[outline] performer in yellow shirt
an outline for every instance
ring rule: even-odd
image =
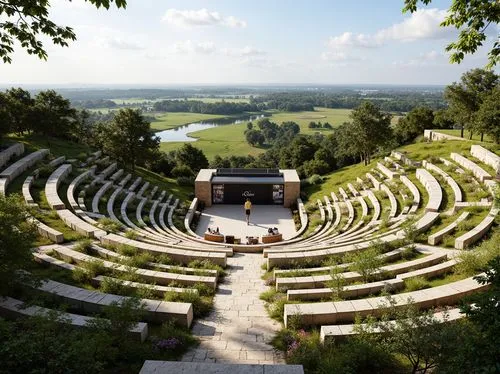
[[[245,213],[246,215],[247,225],[249,225],[249,220],[251,212],[252,203],[251,203],[250,199],[247,198],[246,202],[244,204]]]

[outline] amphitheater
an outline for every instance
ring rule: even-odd
[[[162,189],[126,171],[99,151],[92,154],[85,160],[68,159],[62,154],[53,155],[48,148],[27,152],[20,142],[0,152],[0,193],[19,192],[36,213],[32,218],[44,242],[32,251],[35,262],[59,272],[80,272],[98,259],[102,272],[93,276],[85,287],[49,278],[38,287],[37,292],[49,294],[71,308],[64,314],[75,328],[82,327],[107,305],[124,300],[127,296],[102,291],[103,284],[117,283],[124,289],[147,288],[149,297],[142,300],[146,309],[143,321],[130,331],[130,338],[145,341],[152,327],[168,320],[189,328],[201,343],[176,362],[146,361],[141,373],[193,373],[202,370],[209,373],[234,371],[248,373],[303,373],[301,366],[283,366],[285,360],[268,342],[283,325],[268,316],[265,303],[258,296],[273,287],[290,301],[284,308],[283,321],[285,327],[293,318],[296,325],[320,328],[322,341],[345,338],[353,334],[355,316],[379,316],[383,290],[391,289],[397,307],[404,307],[410,297],[419,309],[440,307],[440,313],[447,308],[451,319],[462,317],[456,307],[461,298],[486,288],[471,277],[459,279],[452,276],[461,251],[471,247],[491,230],[498,212],[493,199],[500,168],[500,157],[478,145],[472,145],[467,152],[450,154],[442,158],[417,158],[395,151],[374,165],[373,169],[305,206],[299,198],[296,203],[297,231],[284,241],[268,244],[232,244],[209,242],[195,232],[191,224],[199,209],[196,198],[186,205],[170,192]],[[365,283],[361,274],[349,270],[349,263],[340,264],[346,284],[340,301],[331,301],[332,289],[328,288],[332,258],[368,248],[374,242],[382,243],[384,248],[382,274],[377,281]],[[0,301],[1,316],[18,316],[49,312],[45,306],[22,308],[23,300],[7,297]],[[182,301],[185,293],[214,296],[214,306],[209,313],[198,315],[192,303]],[[404,257],[408,224],[427,241],[415,243],[416,252],[412,258]],[[431,287],[414,291],[406,291],[406,283],[416,277],[428,279]],[[148,261],[132,265],[126,262],[127,256],[148,253]],[[62,221],[68,227],[60,232],[49,223]],[[88,238],[90,243],[83,251],[76,239]],[[8,190],[9,184],[23,182],[19,191]],[[272,275],[265,281],[260,277],[265,273]]]

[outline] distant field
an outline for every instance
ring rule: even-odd
[[[222,101],[236,103],[249,103],[250,99],[248,98],[235,98],[217,97],[213,98],[201,97],[189,97],[186,99],[190,100],[203,101],[201,102],[210,103],[220,102]]]
[[[326,122],[330,123],[334,128],[349,120],[350,109],[333,109],[316,107],[315,111],[293,112],[274,112],[270,111],[271,115],[270,120],[277,123],[281,124],[282,122],[291,121],[295,122],[300,125],[302,134],[312,134],[316,132],[328,133],[332,130],[320,129],[312,129],[308,128],[308,125],[311,121],[324,123]]]
[[[223,115],[204,114],[196,113],[177,112],[179,113],[168,113],[158,114],[156,117],[157,121],[151,123],[151,129],[158,131],[174,128],[186,124],[200,121],[205,120],[209,120],[227,117]]]

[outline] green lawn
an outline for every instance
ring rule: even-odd
[[[460,137],[461,131],[462,130],[456,129],[458,130],[452,129],[441,129],[439,130],[434,130],[434,132],[436,132],[455,136]],[[485,135],[483,141],[484,142],[493,143],[494,141],[487,135]],[[474,134],[472,138],[472,141],[480,141],[480,134]],[[468,131],[466,129],[464,132],[464,140],[469,140],[470,135]]]
[[[151,122],[151,128],[156,131],[160,131],[177,127],[194,122],[210,120],[227,117],[223,115],[207,114],[193,113],[181,112],[177,112],[175,113],[164,113],[156,115],[157,121]]]

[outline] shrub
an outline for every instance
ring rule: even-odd
[[[75,268],[72,272],[72,277],[76,282],[81,283],[86,283],[90,281],[92,277],[90,277],[88,272],[85,270],[81,268]]]
[[[270,289],[265,291],[260,294],[259,297],[262,300],[266,302],[271,303],[277,298],[278,292],[274,289],[276,288],[272,288]]]
[[[44,165],[38,169],[39,171],[39,175],[38,173],[39,178],[44,179],[49,177],[55,169],[52,167],[48,165]]]
[[[194,176],[194,172],[193,171],[189,166],[185,165],[178,165],[172,169],[172,176],[177,178],[180,177],[192,177]]]
[[[136,240],[138,237],[139,236],[137,232],[133,230],[130,230],[126,232],[125,235],[126,238],[132,240]]]
[[[170,291],[166,292],[164,296],[164,301],[176,302],[180,302],[191,303],[193,307],[193,314],[198,317],[203,316],[209,313],[212,308],[213,302],[211,298],[207,297],[201,297],[198,293],[187,290],[186,292],[181,292],[181,293]]]
[[[100,285],[100,290],[105,293],[120,295],[124,295],[125,296],[130,295],[130,289],[124,286],[119,280],[112,278],[107,277],[102,280],[102,281]]]
[[[401,251],[401,257],[406,260],[409,260],[413,258],[418,255],[418,252],[415,245],[410,245],[406,247]]]
[[[87,272],[89,277],[93,278],[99,275],[104,275],[107,271],[106,266],[105,268],[104,263],[102,260],[98,260],[96,259],[82,264],[82,268]]]
[[[214,289],[203,283],[197,283],[192,287],[197,290],[198,290],[199,294],[203,296],[213,296],[215,292]]]
[[[88,254],[92,253],[92,240],[88,239],[82,239],[81,241],[80,239],[74,247],[74,251],[75,249],[76,251]]]
[[[414,291],[420,290],[422,289],[429,288],[430,286],[429,282],[423,277],[418,276],[416,277],[410,278],[406,280],[405,281],[405,290],[409,292]]]
[[[181,177],[177,177],[176,182],[179,186],[194,186],[194,179],[193,177],[189,177],[179,176]]]
[[[98,223],[101,228],[106,231],[114,233],[118,232],[122,228],[121,224],[114,220],[107,217],[103,217],[98,220]]]
[[[174,263],[173,262],[171,258],[166,254],[162,254],[160,255],[155,257],[155,262],[166,265],[170,265]]]
[[[194,260],[188,263],[188,267],[197,269],[208,270],[216,270],[218,275],[221,276],[225,275],[225,270],[220,266],[215,264],[208,260]]]
[[[312,185],[318,185],[322,183],[323,183],[323,179],[320,175],[316,174],[313,174],[309,179],[309,183]]]
[[[120,244],[117,248],[118,253],[125,256],[133,256],[137,254],[138,253],[138,249],[135,247],[128,245],[124,244]]]

